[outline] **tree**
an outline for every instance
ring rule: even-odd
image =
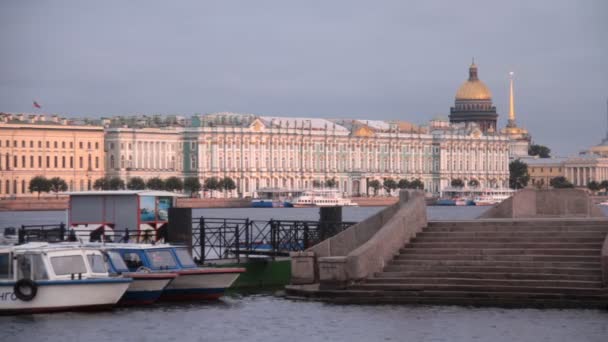
[[[56,198],[58,198],[58,193],[61,192],[67,191],[68,187],[66,181],[59,177],[54,177],[49,180],[50,186],[51,191],[55,193],[56,194]]]
[[[213,177],[205,179],[204,183],[203,187],[204,186],[205,191],[211,191],[211,196],[213,195],[212,191],[217,190],[219,186],[219,181],[216,177]]]
[[[464,183],[462,179],[458,178],[451,180],[451,186],[455,188],[460,188],[464,187]]]
[[[170,177],[165,180],[165,190],[174,192],[183,190],[184,185],[182,180],[180,178],[173,176],[174,177]]]
[[[326,180],[325,185],[325,186],[329,188],[333,188],[337,186],[337,182],[335,178],[336,177],[329,179]]]
[[[397,186],[398,186],[399,189],[405,189],[409,188],[410,182],[406,179],[400,179]]]
[[[146,183],[146,188],[153,190],[164,190],[165,188],[165,184],[163,180],[161,178],[157,177],[155,177],[148,179],[148,181]]]
[[[479,186],[480,184],[478,180],[476,179],[472,179],[468,182],[468,186],[471,187],[475,188]]]
[[[29,183],[29,191],[32,193],[37,192],[38,194],[38,198],[40,198],[40,194],[43,192],[48,193],[51,189],[51,185],[49,180],[43,176],[37,176],[33,178],[32,178]]]
[[[109,190],[109,180],[107,177],[103,177],[103,178],[96,179],[93,185],[93,188],[97,190]]]
[[[424,188],[424,184],[420,179],[416,179],[411,182],[409,188],[412,189],[416,189],[423,190]]]
[[[368,186],[374,190],[374,196],[378,195],[377,194],[378,189],[380,189],[381,185],[379,180],[371,180],[370,182],[369,180]]]
[[[509,184],[510,188],[515,189],[520,189],[526,187],[529,181],[530,177],[529,177],[527,164],[518,159],[513,161],[509,165],[509,170],[510,174],[509,179]]]
[[[383,186],[386,192],[390,194],[393,190],[395,190],[398,186],[397,182],[392,178],[385,178],[383,182]]]
[[[562,176],[557,176],[559,177],[552,178],[550,181],[550,185],[554,188],[573,188],[574,186],[573,184],[569,182],[566,178]]]
[[[233,179],[229,177],[225,177],[219,181],[218,184],[218,188],[221,190],[226,191],[225,194],[225,196],[227,196],[227,192],[232,190],[236,189],[236,185]]]
[[[548,147],[541,145],[534,144],[529,146],[528,155],[533,156],[537,156],[541,158],[550,158],[550,154],[551,150]]]
[[[119,177],[113,177],[109,179],[107,183],[108,185],[108,189],[111,190],[124,190],[125,188],[125,184],[123,180]]]
[[[146,185],[145,186],[145,181],[140,177],[131,177],[127,183],[127,189],[132,190],[144,190]]]
[[[198,193],[201,189],[202,186],[198,177],[186,177],[184,181],[184,189],[189,192],[190,192],[190,197],[193,197],[194,193]]]
[[[600,187],[602,190],[603,188],[605,192],[608,192],[608,180],[605,180],[600,183]]]
[[[313,188],[318,188],[322,186],[322,182],[318,180],[313,180],[312,184]]]
[[[594,193],[600,190],[601,188],[600,183],[596,181],[592,180],[594,181],[590,181],[587,185],[588,189]]]

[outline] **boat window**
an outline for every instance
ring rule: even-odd
[[[80,255],[71,255],[67,256],[59,256],[50,258],[53,269],[56,275],[63,275],[83,273],[87,273],[87,269],[85,265],[83,257]]]
[[[149,251],[145,251],[151,263],[154,268],[173,268],[177,266],[176,261],[172,254],[169,250],[151,250]]]
[[[184,266],[188,267],[192,266],[196,266],[191,256],[185,248],[176,248],[175,251],[180,263]]]
[[[0,279],[9,279],[13,277],[11,277],[10,266],[10,254],[8,253],[0,253]]]
[[[93,273],[107,273],[107,270],[102,256],[98,254],[87,254],[87,259]]]
[[[129,269],[136,269],[142,266],[143,266],[143,264],[140,257],[138,253],[132,252],[128,252],[123,254],[122,258],[124,262]]]
[[[43,262],[41,254],[26,254],[22,255],[17,255],[17,267],[18,279],[22,279],[43,280],[48,279],[48,275],[46,271],[46,268]]]
[[[112,251],[110,251],[107,253],[109,257],[112,264],[117,271],[121,271],[128,270],[127,266],[121,257],[119,253]]]

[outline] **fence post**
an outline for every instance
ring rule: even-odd
[[[235,225],[235,231],[234,235],[235,243],[235,252],[237,260],[237,263],[240,263],[240,234],[239,230],[240,226],[238,222]]]
[[[205,221],[204,217],[200,217],[199,220],[199,230],[200,250],[200,260],[201,264],[204,263],[205,259],[205,245],[206,241],[205,230]]]
[[[245,225],[245,247],[247,250],[251,250],[250,231],[250,225],[253,223],[248,219],[250,218],[246,218]]]
[[[278,251],[277,238],[276,233],[277,235],[277,228],[278,224],[276,220],[271,219],[270,221],[271,233],[271,240],[272,254],[272,258],[274,261],[275,257],[275,256]]]
[[[25,229],[24,225],[22,225],[18,232],[18,244],[21,244],[25,243]]]
[[[308,222],[304,222],[303,243],[303,249],[305,250],[309,248],[309,229]]]
[[[62,221],[59,226],[59,240],[61,241],[65,241],[65,225]]]

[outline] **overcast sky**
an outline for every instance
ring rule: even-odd
[[[559,154],[565,156],[597,143],[606,135],[606,103],[608,95],[608,0],[485,1],[284,1],[204,1],[200,0],[164,1],[50,1],[4,0],[0,2],[0,112],[33,112],[32,100],[38,100],[45,112],[77,117],[142,113],[185,114],[225,111],[285,116],[397,119],[423,124],[436,115],[448,116],[457,88],[467,77],[471,57],[475,57],[481,79],[490,87],[500,116],[500,127],[504,126],[508,112],[508,71],[516,72],[516,112],[518,123],[529,129],[536,143],[547,145]]]

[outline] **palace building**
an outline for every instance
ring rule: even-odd
[[[36,176],[43,176],[47,178],[59,177],[66,181],[69,191],[90,190],[95,179],[103,177],[105,173],[104,162],[104,130],[102,126],[94,126],[71,121],[54,116],[48,118],[43,115],[33,115],[0,113],[0,197],[34,196],[29,192],[29,181]]]

